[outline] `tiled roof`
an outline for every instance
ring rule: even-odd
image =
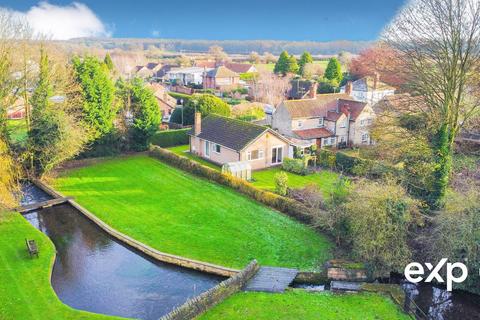
[[[296,130],[292,132],[302,139],[311,139],[324,138],[329,137],[334,135],[334,133],[325,128],[312,128],[314,129]]]
[[[337,101],[339,99],[349,100],[353,101],[349,95],[342,93],[338,93],[336,94],[325,94],[317,95],[317,99],[287,100],[283,102],[286,108],[293,119],[297,118],[320,117],[326,116],[328,110],[335,110]]]
[[[243,73],[250,72],[248,71],[252,68],[252,64],[237,63],[225,63],[225,66],[229,69],[237,73]]]
[[[350,120],[354,122],[364,109],[366,107],[367,103],[363,102],[348,100],[344,100],[342,99],[338,101],[338,110],[339,110],[345,114],[349,113],[350,111]]]
[[[214,114],[211,114],[202,119],[201,128],[201,133],[196,137],[216,143],[236,151],[240,151],[264,132],[268,130],[268,127],[257,125],[247,122]],[[193,136],[193,128],[189,134]]]
[[[222,78],[227,78],[236,77],[239,75],[238,74],[224,66],[221,66],[207,72],[207,76],[211,77]]]

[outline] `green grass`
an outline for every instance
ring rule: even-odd
[[[291,188],[302,188],[309,184],[317,184],[324,194],[327,195],[332,188],[334,183],[337,181],[338,177],[337,173],[325,170],[308,175],[303,176],[288,172],[284,172],[288,175],[288,186]],[[253,172],[253,185],[259,188],[270,191],[274,191],[275,187],[274,182],[274,175],[282,170],[278,167]]]
[[[63,304],[57,297],[50,284],[50,277],[51,263],[54,256],[55,248],[48,238],[28,223],[19,213],[0,213],[0,272],[1,276],[0,287],[0,319],[5,320],[36,319],[40,320],[49,319],[113,319],[115,318],[75,310]],[[30,259],[25,244],[25,238],[36,240],[39,250],[39,258]]]
[[[26,124],[25,119],[20,119],[18,120],[8,120],[7,123],[7,127],[9,131],[12,142],[16,144],[23,144],[26,142],[27,136],[27,128]]]
[[[305,226],[226,187],[200,179],[147,156],[133,156],[108,160],[86,167],[74,169],[63,174],[54,181],[54,187],[66,195],[75,197],[77,201],[108,224],[122,232],[161,251],[234,268],[242,268],[255,257],[262,265],[294,267],[306,270],[314,270],[331,256],[332,245],[326,237]]]
[[[311,293],[300,290],[292,290],[282,294],[245,292],[236,294],[215,307],[198,319],[201,320],[221,319],[236,320],[268,320],[272,319],[279,320],[310,320],[347,319],[351,320],[386,319],[392,320],[397,319],[410,319],[410,317],[403,313],[390,299],[380,295],[368,293],[350,294],[333,294],[328,292],[316,293]]]
[[[338,178],[338,174],[331,171],[325,170],[309,175],[303,176],[287,172],[288,180],[288,186],[291,188],[301,188],[313,183],[318,185],[321,190],[322,190],[326,196],[332,188],[334,183]],[[252,172],[253,184],[256,187],[265,190],[273,192],[275,188],[274,181],[274,175],[279,172],[282,171],[280,167],[271,168]],[[220,166],[216,165],[188,152],[189,148],[189,145],[178,146],[169,148],[167,149],[177,154],[184,156],[192,160],[216,170],[221,170]]]
[[[218,165],[211,162],[205,160],[189,152],[189,145],[180,145],[182,146],[178,146],[167,148],[167,149],[173,152],[178,155],[186,157],[203,165],[211,168],[215,170],[220,171],[221,167]]]

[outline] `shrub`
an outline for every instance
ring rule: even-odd
[[[283,172],[279,172],[274,175],[275,190],[277,194],[284,196],[287,194],[288,186],[288,178],[287,174]]]
[[[150,142],[155,145],[162,147],[169,147],[188,144],[189,142],[189,136],[186,134],[190,131],[190,127],[186,129],[171,130],[159,131],[157,132],[151,137]]]
[[[150,152],[150,156],[156,158],[182,170],[233,189],[252,198],[257,201],[280,211],[304,223],[311,223],[311,218],[305,206],[293,199],[288,198],[266,191],[258,189],[249,183],[233,176],[227,175],[200,164],[185,157],[176,154],[168,150],[156,146],[152,146]]]
[[[321,149],[317,150],[317,156],[319,165],[325,168],[328,168],[334,171],[336,163],[336,158],[335,153],[329,150],[325,149]]]
[[[301,175],[305,175],[309,173],[308,167],[303,159],[284,158],[284,160],[282,164],[282,169],[286,171]]]

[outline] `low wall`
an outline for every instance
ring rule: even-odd
[[[161,318],[159,320],[188,320],[193,319],[227,298],[232,295],[240,291],[248,281],[250,279],[255,275],[259,268],[256,260],[253,260],[246,268],[234,276],[222,282],[216,286],[201,294],[196,297],[189,300],[182,305]]]
[[[298,272],[296,277],[294,278],[293,282],[297,284],[315,284],[319,285],[324,284],[328,282],[328,278],[326,272],[327,271],[323,272]]]
[[[142,243],[116,230],[105,223],[100,219],[81,206],[73,200],[69,199],[68,202],[90,220],[110,235],[115,238],[130,246],[159,261],[184,267],[208,273],[228,277],[232,277],[241,271],[216,265],[166,253],[161,252]],[[53,197],[64,197],[63,195],[39,180],[31,180],[35,185]]]

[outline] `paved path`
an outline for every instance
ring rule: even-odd
[[[260,267],[259,271],[256,274],[247,284],[244,289],[246,291],[252,291],[275,292],[283,292],[287,288],[297,275],[298,270],[294,269],[283,268],[269,267]]]

